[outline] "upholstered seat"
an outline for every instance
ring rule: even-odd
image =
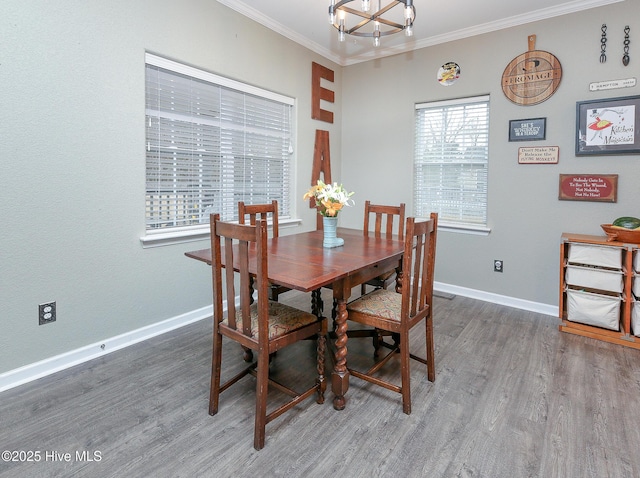
[[[275,301],[269,301],[268,314],[269,339],[275,339],[295,330],[315,322],[319,319],[314,315]],[[259,313],[257,304],[253,303],[250,307],[251,326],[249,336],[255,339],[258,337],[259,325]],[[236,328],[239,332],[243,330],[242,323],[241,310],[236,310]],[[225,318],[222,323],[226,326],[229,326],[228,319]]]

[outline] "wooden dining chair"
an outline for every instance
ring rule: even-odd
[[[430,219],[425,221],[416,221],[414,217],[407,218],[403,263],[404,278],[401,293],[380,288],[353,301],[347,307],[349,320],[397,334],[400,340],[393,345],[384,343],[391,351],[377,362],[365,373],[349,368],[349,372],[354,376],[401,394],[404,414],[411,414],[410,369],[410,358],[427,365],[427,379],[433,383],[435,378],[433,323],[433,290],[438,213],[431,213]],[[411,353],[409,349],[409,331],[424,319],[426,338],[426,360]],[[399,351],[401,371],[401,386],[380,378],[374,375],[397,353]]]
[[[218,411],[220,394],[246,375],[251,374],[257,378],[254,438],[254,449],[261,450],[265,443],[265,428],[267,424],[302,401],[315,394],[317,403],[323,403],[326,384],[324,377],[324,360],[326,341],[326,320],[304,311],[270,300],[268,294],[268,261],[266,220],[258,219],[254,225],[242,225],[222,222],[216,214],[211,216],[210,226],[211,232],[213,299],[214,312],[213,345],[209,414],[214,416]],[[269,378],[269,356],[277,350],[309,337],[317,337],[317,362],[315,366],[318,376],[314,384],[302,392],[298,392]],[[255,351],[258,360],[221,385],[222,347],[227,338]],[[269,384],[290,397],[288,401],[274,410],[267,412],[267,393]],[[249,264],[256,264],[255,280],[257,295],[255,302],[251,302]],[[224,310],[225,298],[227,310],[225,315]],[[222,266],[222,257],[227,267]],[[239,296],[239,307],[235,302]]]
[[[239,224],[245,224],[247,216],[249,216],[249,224],[255,225],[257,219],[264,219],[266,222],[271,216],[272,228],[272,233],[273,237],[279,237],[278,204],[277,200],[272,200],[271,203],[261,204],[247,204],[243,201],[238,201],[238,208]]]
[[[391,237],[396,230],[398,239],[403,240],[405,224],[405,203],[402,203],[398,206],[378,205],[374,204],[367,200],[364,207],[364,226],[363,228],[365,237],[372,234],[376,237]],[[365,294],[367,285],[385,289],[396,279],[396,268],[384,272],[378,276],[362,284],[360,293]],[[371,223],[373,223],[373,231],[370,230]],[[397,217],[397,224],[394,223]]]
[[[239,224],[245,224],[248,215],[249,224],[255,225],[257,219],[262,219],[266,221],[271,217],[272,233],[273,238],[279,236],[278,203],[276,199],[270,203],[264,204],[255,204],[249,205],[242,201],[238,202],[238,210]],[[270,284],[269,291],[271,300],[278,301],[279,295],[290,290],[289,288],[275,284]]]

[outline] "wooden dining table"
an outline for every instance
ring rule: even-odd
[[[345,395],[349,386],[349,373],[347,369],[347,304],[352,288],[370,280],[393,268],[398,270],[398,289],[401,285],[402,277],[401,264],[404,242],[396,238],[375,237],[371,232],[368,236],[361,230],[338,228],[336,236],[344,238],[344,245],[333,248],[323,248],[323,234],[321,230],[277,237],[268,240],[268,278],[270,282],[303,292],[312,292],[312,311],[320,317],[323,308],[320,294],[321,288],[331,288],[336,305],[334,369],[332,375],[333,406],[337,410],[343,410],[346,405]],[[211,265],[211,249],[203,249],[184,253],[188,257],[201,261]],[[250,260],[249,271],[255,272],[255,261]]]

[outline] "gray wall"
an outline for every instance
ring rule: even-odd
[[[588,91],[590,82],[639,76],[640,56],[632,57],[629,67],[622,66],[623,26],[640,27],[640,0],[628,0],[622,3],[500,31],[345,68],[343,80],[343,183],[358,193],[354,197],[361,205],[366,199],[383,203],[405,202],[413,215],[413,169],[414,103],[486,94],[491,94],[488,222],[491,232],[488,236],[443,232],[439,233],[436,273],[437,282],[554,306],[558,305],[559,247],[562,231],[603,235],[599,225],[625,215],[640,217],[640,187],[635,179],[640,172],[640,155],[575,157],[574,141],[576,101],[640,94],[640,87],[594,92]],[[536,49],[552,52],[562,64],[563,76],[557,92],[546,101],[534,106],[520,106],[508,101],[501,89],[501,76],[509,61],[528,50],[527,38],[531,34],[537,35]],[[558,201],[558,182],[560,173],[619,174],[618,201],[614,203]],[[508,120],[547,117],[546,141],[508,142]],[[553,165],[519,165],[517,161],[518,146],[560,146],[560,163]],[[454,86],[442,87],[436,80],[437,69],[448,60],[460,64],[462,77]],[[608,24],[607,63],[599,63],[601,24]],[[361,208],[355,208],[344,213],[343,224],[362,224]],[[493,259],[502,259],[506,265],[503,273],[493,273]]]
[[[143,249],[138,239],[144,234],[144,51],[148,51],[297,98],[297,136],[295,197],[301,197],[309,183],[315,129],[330,130],[333,176],[356,194],[357,207],[344,211],[342,225],[361,225],[363,200],[412,203],[413,107],[415,102],[491,93],[490,236],[440,233],[436,281],[548,304],[557,304],[558,247],[561,231],[600,233],[598,225],[621,215],[638,215],[637,156],[575,158],[572,150],[576,100],[638,94],[638,88],[589,94],[588,82],[636,76],[638,57],[631,46],[631,67],[621,67],[622,27],[640,14],[637,0],[353,66],[342,68],[210,0],[152,0],[66,1],[0,0],[2,15],[0,35],[0,158],[2,170],[0,194],[2,258],[0,264],[0,374],[207,306],[211,301],[209,269],[184,257],[183,252],[207,246],[206,241]],[[564,77],[557,93],[541,105],[521,108],[508,102],[500,90],[500,76],[508,61],[527,49],[527,34],[538,34],[537,48],[553,52],[563,64]],[[561,146],[559,165],[517,165],[517,143],[506,142],[508,119],[547,117],[547,141],[534,143]],[[557,201],[558,173],[619,173],[619,199],[617,205]],[[318,62],[336,71],[335,124],[310,120],[311,61]],[[438,67],[450,59],[462,65],[462,80],[445,89],[434,82]],[[37,326],[37,304],[56,299],[59,317],[55,324]],[[315,228],[315,216],[302,201],[294,201],[303,226],[282,231],[288,233]],[[600,24],[609,24],[609,62],[598,64]],[[505,260],[505,273],[492,273],[493,258]]]
[[[315,128],[330,130],[332,146],[340,150],[340,115],[333,125],[311,120],[311,61],[319,62],[336,71],[335,92],[339,102],[340,67],[211,0],[108,0],[66,0],[58,2],[26,0],[0,0],[0,92],[0,157],[2,168],[0,243],[2,247],[0,278],[0,373],[113,337],[211,304],[210,268],[184,257],[183,252],[208,246],[206,241],[143,249],[139,239],[144,233],[145,156],[144,53],[148,51],[293,97],[297,100],[297,157],[294,207],[311,229],[316,218],[301,199],[310,182]],[[57,322],[38,327],[38,303],[57,300]],[[340,163],[338,154],[332,164],[338,175]],[[283,232],[302,230],[301,226]]]

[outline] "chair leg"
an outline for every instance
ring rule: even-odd
[[[218,410],[220,390],[221,370],[221,359],[222,355],[221,351],[222,345],[222,337],[218,332],[217,327],[214,327],[213,347],[212,360],[211,380],[209,404],[209,415],[215,415]]]
[[[426,319],[426,350],[427,368],[428,380],[434,383],[435,379],[435,357],[434,348],[433,325],[433,318],[430,314]]]
[[[401,384],[403,408],[403,412],[406,414],[411,414],[411,398],[410,375],[410,363],[409,340],[409,330],[403,330],[400,334],[401,376]]]
[[[269,369],[269,357],[268,350],[258,350],[258,363],[256,373],[257,382],[256,385],[256,402],[255,417],[254,440],[254,448],[257,450],[263,449],[265,442],[266,414],[267,404],[268,381]]]

